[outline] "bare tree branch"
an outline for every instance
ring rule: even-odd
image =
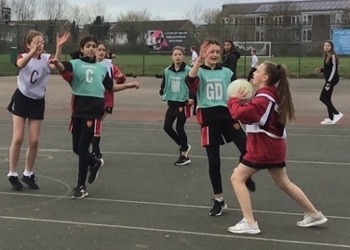
[[[44,20],[53,20],[57,19],[58,20],[63,18],[66,10],[68,9],[67,6],[67,0],[59,0],[61,1],[53,0],[41,0],[39,6],[39,16]]]
[[[117,21],[122,22],[131,22],[144,21],[148,21],[150,20],[152,15],[148,9],[145,9],[141,11],[132,11],[132,10],[125,12],[127,13],[122,13],[117,16]]]
[[[37,13],[37,0],[12,0],[12,18],[13,16],[15,20],[16,19],[23,21],[24,20],[33,20],[35,17]]]

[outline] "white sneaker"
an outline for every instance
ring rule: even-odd
[[[339,112],[339,114],[334,114],[333,119],[333,123],[336,124],[344,115],[343,114]]]
[[[306,214],[305,213],[304,218],[302,221],[298,221],[297,224],[297,226],[302,227],[310,227],[320,225],[326,223],[328,219],[320,212],[319,211],[317,215],[310,216],[312,215]]]
[[[232,233],[243,234],[257,234],[261,233],[261,232],[256,221],[252,224],[248,223],[246,219],[244,217],[242,220],[235,225],[228,228],[228,231]]]
[[[334,121],[328,118],[325,118],[324,120],[320,122],[320,124],[325,125],[331,125],[335,124]]]

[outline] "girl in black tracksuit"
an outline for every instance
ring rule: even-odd
[[[73,150],[79,157],[78,178],[77,186],[73,191],[73,198],[80,199],[88,196],[86,185],[87,176],[89,172],[88,182],[92,183],[96,177],[101,163],[100,159],[96,158],[92,158],[89,149],[94,134],[99,133],[101,128],[101,120],[105,112],[105,105],[104,94],[105,90],[114,91],[114,87],[113,82],[108,73],[106,67],[96,61],[95,54],[97,46],[97,41],[95,37],[87,36],[82,39],[80,43],[80,54],[79,58],[63,63],[58,62],[56,66],[60,71],[64,79],[69,82],[72,89],[72,117],[70,129],[72,134]]]
[[[324,50],[325,54],[324,59],[324,64],[323,68],[317,68],[316,71],[318,74],[319,72],[324,73],[325,83],[321,92],[320,97],[320,101],[326,105],[328,113],[328,117],[321,121],[321,124],[325,125],[329,125],[336,124],[344,115],[338,111],[334,106],[331,100],[332,95],[335,85],[339,82],[338,65],[339,63],[338,58],[334,51],[334,45],[332,41],[326,41],[324,44]]]
[[[162,99],[168,103],[168,108],[166,112],[164,124],[164,130],[175,143],[179,146],[180,154],[179,159],[173,163],[178,166],[189,165],[191,161],[188,154],[191,147],[188,143],[186,133],[184,127],[187,119],[191,114],[191,106],[194,100],[189,95],[189,90],[185,80],[191,68],[185,64],[183,60],[184,56],[184,49],[176,45],[172,50],[172,59],[173,63],[164,70],[164,76],[161,84],[159,93],[162,97]],[[176,130],[172,127],[176,119]]]

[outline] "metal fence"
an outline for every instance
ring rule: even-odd
[[[267,24],[259,26],[255,24],[225,24],[198,26],[198,27],[188,24],[181,26],[167,22],[163,27],[160,20],[158,25],[151,25],[141,22],[131,23],[122,30],[111,26],[109,33],[98,33],[99,38],[107,42],[111,51],[115,51],[120,55],[126,54],[138,55],[142,56],[140,62],[141,74],[146,75],[153,74],[154,72],[147,72],[147,68],[153,63],[145,61],[150,55],[159,54],[169,54],[173,46],[178,45],[185,47],[189,56],[189,46],[194,45],[198,48],[201,42],[208,37],[215,38],[221,42],[227,39],[233,40],[242,56],[240,64],[242,75],[249,71],[250,51],[253,48],[257,50],[257,55],[261,57],[288,58],[287,62],[294,61],[298,68],[293,70],[296,77],[305,76],[303,64],[307,64],[310,57],[318,57],[322,62],[323,42],[333,37],[334,30],[350,30],[349,26],[332,26],[320,23],[309,25],[285,25]],[[16,56],[21,47],[23,36],[27,31],[33,29],[42,32],[47,42],[45,47],[48,52],[53,53],[55,48],[55,37],[57,32],[72,31],[71,23],[56,23],[40,21],[42,23],[16,23],[0,24],[0,54],[9,54],[12,61]],[[79,33],[74,35],[69,43],[64,46],[63,53],[68,54],[78,48],[80,38],[93,32],[100,31],[102,26],[91,26],[83,28]],[[349,68],[344,66],[344,76],[348,77]],[[350,38],[343,38],[347,40],[350,45]],[[347,55],[339,55],[344,59]]]

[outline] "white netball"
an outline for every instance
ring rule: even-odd
[[[245,98],[243,99],[251,99],[254,93],[254,89],[252,84],[248,81],[244,79],[237,79],[230,83],[227,89],[227,94],[228,98],[229,98],[236,94],[240,88],[243,88],[247,93]]]

